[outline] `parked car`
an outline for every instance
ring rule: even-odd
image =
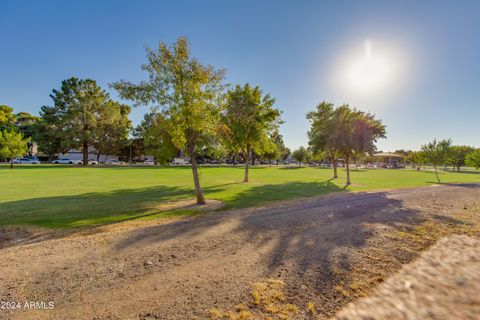
[[[22,157],[24,158],[19,158],[13,159],[13,164],[40,164],[40,162],[38,158],[34,157]]]
[[[190,161],[188,159],[182,158],[174,158],[171,164],[178,165],[186,165],[190,164]]]
[[[61,159],[53,160],[52,163],[54,164],[82,164],[82,160],[76,160],[65,158]]]
[[[107,165],[123,165],[127,164],[125,162],[114,159],[108,159],[110,160],[106,160],[105,163]]]
[[[88,165],[97,165],[98,163],[98,161],[94,160],[88,160]],[[83,164],[83,160],[81,160],[80,159],[79,164]]]
[[[145,165],[155,165],[155,162],[152,160],[144,160],[143,163]]]

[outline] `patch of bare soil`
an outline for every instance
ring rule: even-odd
[[[255,319],[268,316],[279,320],[287,311],[289,319],[323,319],[331,316],[348,302],[365,295],[442,236],[454,233],[480,235],[480,187],[473,184],[370,193],[345,193],[242,210],[210,213],[171,221],[146,221],[136,225],[110,226],[87,233],[10,246],[0,250],[0,300],[53,302],[54,308],[0,310],[0,318],[13,319],[207,319],[212,317],[211,310],[232,311],[226,316],[233,319],[242,311],[254,314]],[[259,306],[255,301],[252,285],[269,283],[282,283],[282,302],[297,308],[277,306],[281,312]],[[235,308],[242,305],[237,314]]]
[[[379,320],[387,319],[412,320],[480,319],[480,239],[463,235],[453,235],[441,240],[414,262],[402,268],[400,272],[391,277],[370,296],[359,300],[349,305],[337,314],[333,320],[360,320],[364,319]]]

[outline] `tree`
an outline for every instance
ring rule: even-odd
[[[333,173],[333,178],[338,178],[337,167],[337,157],[338,153],[337,146],[334,139],[335,126],[336,126],[335,122],[338,118],[334,117],[335,113],[334,104],[324,101],[317,105],[316,110],[308,113],[306,117],[310,122],[310,129],[307,134],[309,139],[309,145],[314,154],[326,153],[328,158],[332,161],[334,174]]]
[[[154,156],[155,160],[163,164],[170,160],[174,157],[178,150],[172,141],[173,141],[171,134],[172,130],[170,127],[171,123],[164,118],[162,114],[158,113],[154,113],[150,116],[146,116],[147,120],[146,122],[142,122],[142,125],[145,129],[143,136],[144,141],[145,151]]]
[[[270,167],[272,162],[273,161],[277,161],[287,154],[286,158],[290,154],[290,150],[286,147],[283,140],[283,136],[277,131],[279,130],[275,130],[270,134],[270,139],[273,144],[270,148],[266,149],[262,154],[262,157],[268,160],[269,160]]]
[[[0,132],[0,157],[10,158],[10,168],[13,168],[13,158],[21,156],[27,151],[27,144],[29,140],[22,137],[22,134],[13,130],[4,130]]]
[[[33,140],[37,143],[39,150],[48,155],[49,159],[53,159],[54,155],[58,153],[65,153],[69,147],[63,143],[63,132],[62,113],[57,110],[56,108],[42,105],[40,113],[40,119],[34,124],[33,133]]]
[[[347,105],[343,105],[334,110],[333,121],[334,128],[330,143],[335,146],[335,150],[344,156],[346,169],[346,185],[351,185],[350,170],[350,161],[355,153],[366,154],[375,152],[375,143],[380,138],[384,138],[386,132],[385,127],[380,120],[377,119],[370,113],[352,109]]]
[[[427,144],[422,146],[421,148],[425,155],[426,161],[434,166],[436,176],[438,183],[441,183],[439,177],[437,167],[439,165],[445,163],[451,146],[451,139],[438,141],[435,138],[433,141]]]
[[[205,202],[199,179],[196,159],[198,151],[209,142],[209,136],[214,135],[216,131],[220,114],[218,106],[221,92],[223,88],[224,70],[216,70],[211,66],[202,65],[198,60],[191,57],[187,38],[181,37],[171,48],[161,41],[158,50],[147,49],[147,63],[141,68],[148,73],[148,79],[136,84],[123,80],[110,85],[118,91],[121,98],[135,101],[135,106],[155,104],[156,110],[160,109],[165,121],[169,122],[172,143],[179,149],[186,149],[190,156],[192,164],[192,172],[196,193],[197,204],[204,204]]]
[[[128,117],[131,110],[129,106],[109,100],[104,105],[99,111],[97,122],[96,130],[94,130],[95,136],[92,143],[97,153],[97,161],[99,161],[100,154],[105,154],[105,155],[118,153],[123,146],[127,145],[128,141],[128,134],[131,126],[131,122]]]
[[[37,116],[34,116],[27,112],[20,112],[15,115],[16,120],[15,121],[15,126],[24,138],[28,138],[30,139],[27,145],[29,157],[33,155],[33,149],[35,141],[30,141],[34,139],[35,129],[37,122],[41,119]]]
[[[8,106],[4,105],[0,105],[0,130],[12,129],[15,123],[16,119],[15,115],[12,108]]]
[[[460,167],[465,166],[466,156],[473,151],[474,151],[474,148],[469,146],[461,146],[455,145],[450,147],[449,153],[446,159],[446,163],[451,165],[455,168],[456,168],[459,173],[460,171]]]
[[[311,156],[309,152],[305,147],[302,146],[292,152],[292,156],[298,163],[299,168],[301,164],[301,163],[305,162]]]
[[[405,157],[405,161],[409,163],[414,166],[417,170],[417,171],[420,170],[421,165],[426,163],[426,159],[425,152],[421,151],[412,151]]]
[[[480,167],[480,148],[478,148],[476,149],[468,154],[467,153],[466,160],[467,161],[465,161],[468,166],[474,167],[478,170]]]
[[[289,158],[291,154],[291,150],[287,147],[286,146],[283,150],[283,151],[280,156],[280,160],[285,161]]]
[[[258,87],[251,87],[248,83],[243,86],[237,85],[234,90],[229,90],[227,94],[226,103],[222,118],[227,130],[227,140],[232,146],[237,147],[243,154],[245,158],[245,167],[244,182],[249,182],[249,174],[250,156],[254,153],[260,154],[264,153],[275,152],[276,147],[270,135],[277,130],[281,122],[280,118],[281,114],[279,110],[273,107],[275,100],[269,94],[263,95],[262,90]]]
[[[127,106],[121,105],[109,99],[109,95],[97,85],[96,81],[89,79],[80,79],[73,77],[63,81],[60,90],[53,90],[50,96],[55,104],[51,107],[42,107],[41,115],[43,119],[39,126],[53,127],[54,141],[60,141],[60,147],[56,144],[48,146],[45,142],[51,133],[44,133],[48,137],[38,137],[42,144],[52,149],[67,150],[71,148],[81,148],[83,156],[83,163],[85,167],[88,163],[89,146],[95,146],[103,151],[118,149],[118,139],[124,139],[130,125],[127,116],[131,109]]]

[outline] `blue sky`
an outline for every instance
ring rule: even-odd
[[[285,123],[281,129],[287,146],[294,148],[307,144],[306,133],[309,127],[304,115],[323,99],[338,104],[346,102],[357,108],[375,113],[387,126],[388,138],[379,142],[379,150],[414,149],[434,138],[452,138],[454,143],[480,146],[480,36],[480,1],[221,1],[4,1],[0,1],[0,104],[10,105],[17,111],[26,111],[36,114],[42,105],[51,104],[49,94],[53,88],[58,88],[62,80],[72,76],[95,79],[116,98],[116,93],[108,89],[108,84],[121,79],[140,81],[146,76],[139,68],[145,61],[145,46],[155,47],[160,40],[172,43],[178,36],[188,36],[193,55],[204,62],[227,70],[227,81],[233,84],[249,82],[258,85],[277,99],[277,107],[282,110]],[[366,94],[344,90],[337,80],[339,65],[346,65],[353,55],[359,55],[367,39],[372,43],[372,53],[382,49],[388,61],[400,66],[387,85]],[[137,124],[148,108],[136,108],[130,117]]]

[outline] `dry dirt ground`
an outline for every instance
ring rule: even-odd
[[[412,263],[405,266],[396,274],[379,286],[372,295],[349,304],[337,314],[334,320],[382,320],[386,319],[407,320],[447,320],[451,319],[474,320],[480,319],[480,239],[463,235],[453,235],[442,239]]]
[[[251,293],[253,283],[267,279],[281,280],[284,284],[284,301],[299,307],[290,319],[327,319],[351,300],[365,295],[390,275],[394,273],[441,237],[455,233],[480,236],[480,185],[449,185],[404,190],[366,193],[338,193],[327,196],[274,204],[267,206],[233,211],[208,213],[182,219],[124,223],[70,234],[42,235],[4,235],[0,257],[0,301],[21,301],[21,309],[0,310],[0,319],[209,319],[212,311],[232,310],[231,317],[235,316],[235,305],[242,303],[257,319],[269,314],[275,319],[278,315],[254,303]],[[46,309],[25,308],[24,301],[45,302]],[[53,309],[49,309],[48,301],[53,303]]]

